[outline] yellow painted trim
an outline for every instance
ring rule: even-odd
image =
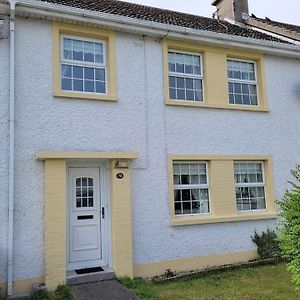
[[[134,159],[138,157],[138,153],[120,153],[98,152],[57,152],[40,152],[36,154],[37,159],[45,160],[45,228],[44,232],[45,246],[45,283],[50,290],[55,289],[57,285],[66,281],[67,252],[67,208],[67,168],[66,159],[90,159],[101,158],[110,159],[110,190],[111,230],[112,252],[112,261],[113,267],[117,276],[124,276],[133,277],[132,241],[131,193],[131,172],[130,168],[115,169],[115,164],[117,159]],[[124,176],[122,180],[118,179],[116,175],[121,171]]]
[[[41,277],[37,277],[28,279],[21,280],[17,280],[13,282],[13,294],[14,296],[19,295],[27,295],[31,293],[33,284],[44,284],[45,280],[45,277],[43,276],[39,276]],[[7,291],[7,283],[0,283],[0,288],[2,288],[3,294],[6,295]]]
[[[187,42],[164,39],[163,44],[163,66],[164,78],[165,100],[165,104],[168,105],[204,108],[212,108],[247,111],[267,112],[269,111],[267,99],[264,63],[264,57],[263,53],[217,47]],[[169,92],[168,65],[168,51],[169,49],[181,51],[186,51],[201,54],[203,58],[203,73],[204,101],[202,102],[187,101],[170,99]],[[227,61],[228,58],[251,60],[256,62],[258,89],[259,105],[255,106],[237,105],[229,103],[228,94]]]
[[[116,101],[117,99],[116,61],[115,46],[115,34],[113,31],[97,28],[78,25],[53,22],[52,32],[53,54],[53,94],[55,97],[81,99],[97,100]],[[107,79],[108,84],[107,88],[108,90],[106,95],[101,95],[81,92],[63,91],[61,90],[60,75],[61,74],[60,67],[60,35],[62,34],[76,35],[75,36],[105,40],[107,44]]]
[[[57,286],[59,284],[66,282],[66,270],[67,256],[66,243],[67,239],[66,228],[67,224],[66,219],[67,215],[66,206],[66,160],[45,160],[45,193],[44,232],[45,254],[45,282],[49,290],[54,290]]]
[[[139,156],[139,154],[135,152],[92,152],[76,151],[70,152],[72,151],[44,151],[36,153],[36,159],[38,160],[55,159],[137,159]]]
[[[122,180],[117,178],[117,174],[121,170],[114,168],[116,161],[113,159],[110,163],[111,174],[110,175],[110,187],[111,209],[111,229],[112,251],[112,257],[113,269],[118,277],[122,277],[127,276],[133,279],[133,261],[132,238],[132,227],[131,204],[131,169],[121,169],[124,176]]]
[[[170,224],[173,226],[200,224],[228,222],[269,219],[276,219],[278,215],[276,210],[275,193],[272,165],[272,157],[268,155],[168,155],[168,162],[169,186],[169,194]],[[175,216],[174,205],[173,172],[173,161],[208,161],[210,200],[210,206],[211,210],[209,214],[202,215],[180,216]],[[234,176],[234,169],[233,165],[234,161],[264,161],[265,181],[266,205],[266,210],[248,212],[238,212],[236,205],[235,187]]]
[[[211,224],[215,223],[234,222],[240,221],[259,220],[276,219],[278,218],[278,214],[269,214],[258,212],[253,212],[252,214],[246,213],[243,215],[241,214],[232,216],[224,217],[205,217],[207,216],[199,217],[190,216],[192,217],[176,217],[176,219],[170,221],[171,226],[195,225],[193,224]]]
[[[173,260],[162,261],[148,264],[140,264],[134,265],[134,277],[151,277],[164,274],[166,269],[170,269],[173,271],[179,272],[204,269],[210,267],[220,266],[228,264],[232,264],[244,262],[257,258],[258,256],[256,251],[246,251],[244,252],[236,252],[216,254],[207,256],[201,256],[184,258]]]

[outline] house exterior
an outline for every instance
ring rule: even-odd
[[[300,39],[300,26],[298,25],[285,23],[272,20],[268,17],[260,18],[253,14],[249,14],[249,9],[248,0],[213,0],[212,5],[216,7],[215,17],[220,20],[226,21],[246,28],[250,28],[254,30],[268,34],[299,45]]]
[[[300,26],[297,25],[284,23],[275,21],[268,18],[259,18],[252,14],[246,22],[246,24],[250,26],[254,29],[262,30],[270,34],[274,34],[281,37],[292,40],[297,43],[299,43],[300,41]]]
[[[290,171],[299,160],[299,136],[300,121],[299,82],[300,52],[298,46],[270,35],[221,21],[117,1],[44,1],[23,0],[16,2],[0,2],[0,11],[3,18],[0,45],[0,104],[1,167],[0,180],[0,286],[4,295],[16,295],[30,292],[32,284],[46,284],[50,290],[67,280],[68,272],[89,267],[110,267],[118,276],[149,277],[164,273],[166,268],[182,271],[245,261],[258,256],[250,235],[276,226],[278,216],[275,201],[283,196]]]

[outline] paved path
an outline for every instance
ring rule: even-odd
[[[77,300],[141,300],[133,294],[122,285],[116,280],[110,280],[108,281],[103,281],[78,285],[71,286],[71,289],[76,299]]]

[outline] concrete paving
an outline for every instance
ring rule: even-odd
[[[71,286],[71,290],[76,299],[77,300],[141,300],[137,296],[132,293],[122,285],[116,280],[110,280],[108,281],[102,281],[93,283],[89,283]]]

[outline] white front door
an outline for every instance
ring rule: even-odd
[[[100,168],[69,168],[69,251],[69,264],[74,265],[74,268],[98,266],[102,262],[103,254],[103,248],[102,227],[104,222],[102,222],[102,209],[100,195]]]

